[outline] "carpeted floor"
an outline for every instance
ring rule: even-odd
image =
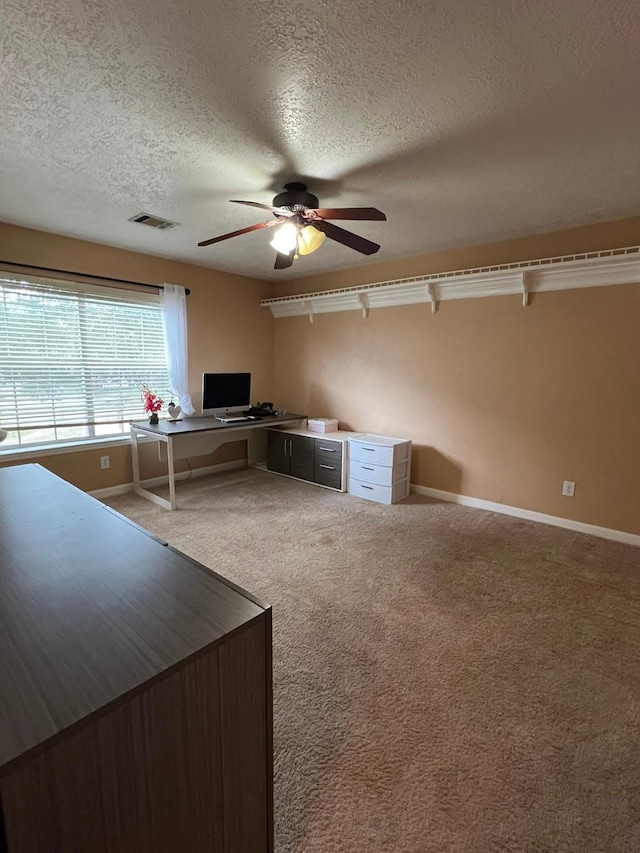
[[[520,853],[637,853],[640,849],[640,549],[530,522],[413,496],[396,506],[383,506],[256,470],[241,470],[178,485],[180,510],[172,514],[132,495],[109,499],[111,506],[273,605],[274,629],[274,724],[276,853]]]

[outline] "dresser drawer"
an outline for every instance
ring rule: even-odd
[[[409,494],[409,483],[408,479],[396,483],[391,486],[386,486],[378,484],[368,483],[349,477],[348,492],[352,495],[385,504],[391,504],[404,498]]]
[[[341,463],[340,459],[330,459],[326,461],[316,459],[315,466],[315,473],[314,480],[316,483],[338,489],[341,489]]]
[[[320,461],[329,465],[335,465],[339,470],[341,466],[343,447],[341,442],[328,440],[321,438],[315,440],[315,457],[316,461]]]
[[[394,448],[392,447],[365,443],[355,440],[350,440],[349,459],[377,465],[392,466],[394,461]]]
[[[369,483],[381,485],[390,486],[399,480],[406,479],[409,473],[409,464],[408,460],[397,463],[392,467],[381,465],[369,464],[352,459],[350,462],[350,476],[355,479]]]

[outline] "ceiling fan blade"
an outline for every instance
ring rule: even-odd
[[[274,269],[285,269],[291,267],[293,263],[294,257],[293,250],[290,254],[286,254],[279,252],[277,253],[275,262]]]
[[[322,219],[313,220],[313,227],[325,233],[327,237],[359,252],[366,255],[371,255],[375,253],[380,249],[379,245],[362,237],[333,224]]]
[[[237,203],[262,209],[268,210],[279,216],[289,216],[293,215],[293,212],[286,208],[278,207],[256,202],[239,200],[229,200],[233,203]]]
[[[375,208],[322,208],[313,210],[313,212],[324,219],[361,220],[367,220],[386,221],[386,214]]]
[[[257,230],[274,226],[281,223],[277,220],[270,220],[265,222],[256,224],[245,228],[203,241],[197,244],[201,247],[206,246],[237,236]]]
[[[274,265],[274,269],[285,269],[291,267],[293,263],[294,257],[294,251],[288,254],[277,252],[276,259]]]

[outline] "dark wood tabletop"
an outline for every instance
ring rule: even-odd
[[[266,612],[256,600],[127,521],[97,501],[36,464],[0,468],[0,774],[15,765],[42,744],[192,656]]]
[[[175,421],[159,419],[158,424],[153,425],[146,421],[131,422],[131,426],[152,435],[158,435],[167,436],[215,430],[236,430],[296,422],[307,417],[307,415],[287,413],[274,416],[268,415],[255,420],[236,423],[225,423],[211,416],[207,417],[190,417]]]

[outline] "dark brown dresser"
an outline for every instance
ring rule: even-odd
[[[0,469],[0,849],[1,853],[268,853],[273,849],[272,778],[271,610],[252,596],[172,548],[40,466],[31,464]]]

